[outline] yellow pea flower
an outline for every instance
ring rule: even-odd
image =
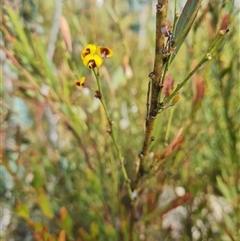
[[[77,86],[83,86],[84,83],[86,78],[85,77],[81,77],[81,79],[80,80],[76,80],[75,83]]]

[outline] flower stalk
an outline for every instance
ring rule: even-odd
[[[117,142],[114,129],[113,126],[113,122],[110,117],[108,112],[104,98],[102,92],[101,81],[100,83],[99,69],[97,69],[97,71],[94,69],[92,69],[96,79],[98,88],[97,93],[99,93],[99,95],[98,97],[104,110],[110,129],[109,133],[113,142],[115,148],[117,153],[118,158],[120,161],[121,168],[123,175],[124,179],[126,183],[128,194],[131,200],[133,199],[132,190],[130,184],[130,180],[126,171],[124,163],[124,159],[121,153],[121,151]]]
[[[117,153],[118,158],[120,162],[121,168],[123,175],[124,179],[126,183],[128,194],[131,200],[133,199],[132,190],[130,184],[131,183],[124,165],[124,159],[122,155],[116,138],[115,133],[113,126],[113,121],[112,121],[108,112],[106,104],[104,99],[103,94],[102,88],[100,80],[99,68],[102,64],[106,58],[113,56],[113,52],[110,48],[102,46],[97,46],[93,44],[88,44],[83,50],[81,53],[81,58],[83,62],[83,64],[93,71],[97,84],[98,89],[96,91],[95,97],[99,99],[103,108],[106,117],[109,125],[110,129],[108,132],[111,137],[112,140]],[[74,83],[79,86],[83,86],[84,85],[85,77],[84,77]]]

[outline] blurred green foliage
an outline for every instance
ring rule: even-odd
[[[55,11],[54,1],[4,1],[1,26],[2,96],[1,121],[1,144],[2,160],[0,172],[1,214],[1,240],[82,240],[129,240],[129,214],[130,206],[119,162],[108,133],[107,121],[98,99],[94,98],[96,85],[90,71],[83,65],[79,55],[84,46],[88,43],[107,46],[114,50],[114,56],[103,65],[100,69],[104,97],[117,134],[117,139],[124,157],[129,177],[134,178],[136,165],[144,136],[148,74],[152,71],[154,58],[155,32],[155,1],[80,1],[68,0],[62,1],[62,14],[67,20],[71,33],[73,52],[69,54],[64,42],[64,36],[58,33],[53,59],[48,58],[47,53]],[[193,27],[170,67],[169,72],[174,81],[174,85],[181,82],[207,51],[221,27],[229,20],[228,27],[230,31],[216,48],[211,61],[206,63],[183,89],[178,104],[158,116],[154,132],[154,140],[149,158],[159,158],[169,146],[180,128],[183,128],[181,143],[164,158],[160,171],[148,176],[145,185],[140,193],[139,213],[134,232],[134,240],[238,240],[240,227],[240,183],[239,175],[240,129],[239,36],[239,7],[235,1],[205,1],[202,4]],[[93,89],[75,87],[75,80],[86,75],[86,83]],[[169,22],[173,22],[173,5],[169,5]],[[186,2],[179,1],[179,13]]]

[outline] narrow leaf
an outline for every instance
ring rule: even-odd
[[[161,154],[160,158],[163,159],[167,158],[173,151],[176,147],[180,146],[181,142],[182,144],[183,139],[182,132],[183,130],[182,126],[178,131],[175,137],[172,142],[168,145],[164,152]]]
[[[58,238],[58,241],[65,241],[66,239],[66,231],[65,230],[61,230]]]
[[[202,0],[188,0],[185,5],[179,19],[177,23],[175,32],[174,33],[175,38],[175,42],[174,46],[175,52],[171,57],[171,61],[169,62],[172,62],[175,57],[176,54],[179,50],[181,46],[186,38],[191,28],[196,17],[198,12],[201,5]]]
[[[46,49],[42,41],[39,37],[35,37],[37,38],[34,38],[34,43],[37,48],[35,49],[37,52],[39,57],[42,64],[42,68],[45,74],[46,80],[47,78],[49,85],[50,83],[54,90],[56,89],[55,81],[52,69],[51,63],[47,57],[46,53]]]
[[[216,178],[217,182],[217,185],[219,189],[222,193],[226,199],[231,200],[232,198],[231,190],[230,189],[224,182],[221,176],[218,175]]]
[[[8,14],[14,27],[17,34],[22,43],[26,45],[24,46],[28,46],[28,43],[27,38],[24,31],[17,13],[12,8],[8,8],[8,10],[7,8]]]
[[[32,184],[36,189],[38,192],[43,185],[44,183],[44,180],[42,172],[40,168],[36,166],[37,167],[35,167],[33,172],[34,176],[32,183]]]
[[[16,214],[18,215],[24,219],[27,219],[25,220],[29,219],[29,209],[27,205],[23,204],[19,204],[19,206],[18,204],[15,210]]]
[[[61,16],[60,25],[61,34],[64,41],[67,49],[70,54],[72,51],[72,41],[70,29],[67,19],[63,16]]]
[[[39,193],[38,199],[38,203],[42,211],[46,217],[51,218],[54,216],[53,210],[50,203],[44,190],[45,189],[41,189]]]

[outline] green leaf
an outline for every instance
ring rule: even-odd
[[[174,34],[175,38],[175,43],[173,47],[175,48],[175,54],[172,54],[170,62],[171,63],[175,57],[180,48],[187,36],[191,28],[196,17],[198,12],[201,5],[202,0],[188,0],[185,5],[178,21],[176,27]]]
[[[95,239],[96,238],[99,236],[100,232],[98,224],[95,222],[91,222],[90,227],[91,237]]]
[[[34,176],[32,183],[32,184],[36,189],[38,192],[42,186],[43,186],[44,182],[42,170],[37,166],[35,167],[33,172]]]
[[[53,218],[54,214],[52,207],[50,203],[44,190],[42,188],[39,193],[38,199],[38,203],[44,215],[49,218]]]
[[[46,49],[44,45],[42,40],[38,37],[34,38],[34,44],[36,53],[37,51],[38,56],[40,59],[41,65],[42,63],[42,68],[45,74],[47,81],[51,86],[54,90],[56,90],[56,86],[54,77],[51,63],[47,57],[46,53]]]
[[[221,191],[225,198],[227,198],[229,200],[232,198],[231,191],[229,187],[224,183],[221,176],[217,176],[216,178],[218,187],[220,191]]]
[[[88,180],[90,187],[91,185],[91,189],[99,196],[103,195],[102,194],[102,188],[101,184],[99,180],[99,178],[92,170],[88,169],[86,169],[85,171],[87,182]]]
[[[16,214],[23,218],[24,219],[29,219],[29,210],[28,206],[24,204],[21,204],[17,206],[15,210]]]
[[[8,14],[12,23],[19,38],[24,45],[25,43],[25,46],[28,46],[28,43],[27,38],[24,31],[22,26],[21,23],[21,22],[16,11],[15,11],[11,8],[7,8]]]
[[[108,237],[115,237],[116,233],[116,231],[111,224],[106,224],[105,227],[105,231]]]

